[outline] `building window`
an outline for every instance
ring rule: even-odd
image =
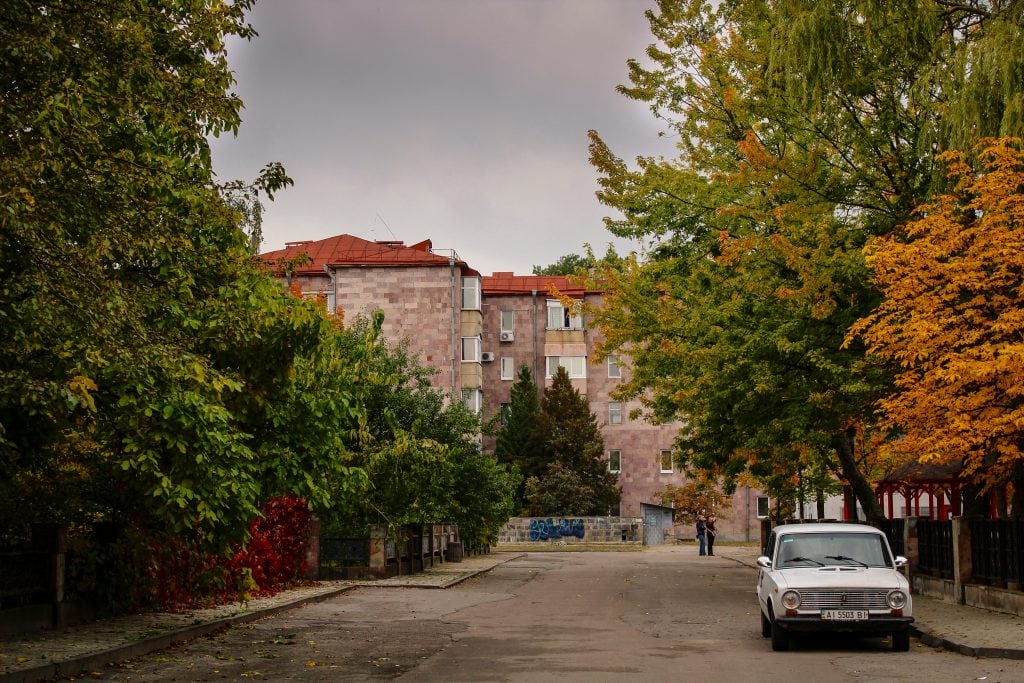
[[[620,363],[619,356],[615,355],[610,355],[607,360],[608,366],[608,378],[622,378],[622,367]]]
[[[621,473],[621,450],[608,450],[608,465],[610,473]]]
[[[481,337],[462,337],[462,362],[481,362]]]
[[[660,473],[672,473],[673,471],[672,450],[661,450],[660,455]]]
[[[547,329],[583,329],[583,324],[582,317],[579,313],[579,304],[574,305],[572,308],[566,308],[560,300],[547,300]]]
[[[586,356],[549,356],[545,358],[546,362],[546,372],[545,376],[548,380],[554,377],[559,367],[565,367],[570,379],[581,379],[586,378]]]
[[[482,407],[482,389],[470,389],[464,388],[462,391],[463,401],[467,408],[475,414],[479,414]]]
[[[622,424],[622,404],[619,402],[609,402],[608,407],[609,412],[608,419],[609,424]]]
[[[515,321],[515,311],[511,310],[502,310],[500,313],[500,332],[504,335],[514,333]]]
[[[769,496],[757,496],[757,518],[768,518],[770,514],[769,503]]]
[[[510,357],[501,357],[500,362],[500,376],[501,380],[510,380],[514,379],[515,373],[514,358]]]
[[[501,403],[499,410],[499,416],[500,424],[504,425],[507,424],[510,416],[512,404],[510,403]]]
[[[335,292],[332,290],[320,290],[316,291],[303,291],[301,296],[305,299],[312,300],[325,305],[327,314],[331,315],[335,314]]]
[[[462,309],[469,310],[480,310],[481,306],[481,281],[479,277],[464,277],[462,279]]]

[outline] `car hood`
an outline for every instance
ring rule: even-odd
[[[908,582],[902,575],[890,568],[880,568],[820,567],[801,568],[788,568],[777,572],[776,577],[779,585],[786,588],[816,588],[891,589],[900,588],[907,590]]]

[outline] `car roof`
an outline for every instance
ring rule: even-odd
[[[786,534],[831,533],[840,532],[849,533],[882,534],[880,530],[867,524],[855,523],[803,523],[799,524],[790,524],[775,526],[772,531],[778,534]]]

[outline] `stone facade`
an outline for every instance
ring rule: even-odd
[[[660,495],[669,483],[679,486],[685,483],[685,477],[677,471],[661,472],[661,452],[671,449],[678,425],[654,425],[641,419],[630,419],[629,412],[640,407],[638,402],[621,402],[616,412],[620,421],[613,422],[610,393],[629,377],[628,361],[618,368],[619,377],[611,377],[608,361],[595,361],[595,345],[600,339],[599,331],[584,324],[583,330],[547,330],[547,300],[553,297],[545,290],[495,295],[489,292],[485,277],[483,304],[484,331],[484,349],[494,352],[495,362],[484,364],[485,418],[500,411],[501,404],[510,402],[511,388],[522,364],[527,364],[540,390],[547,385],[545,357],[550,355],[587,356],[585,378],[572,379],[573,386],[586,397],[598,421],[605,442],[606,458],[612,450],[618,452],[621,465],[619,479],[623,492],[619,509],[611,512],[630,518],[640,517],[640,503],[660,503]],[[513,340],[501,340],[503,310],[507,324],[510,312],[514,317]],[[509,358],[514,371],[502,378],[502,358]],[[590,304],[599,301],[600,294],[583,293]],[[484,447],[493,450],[494,438],[485,438]]]
[[[378,307],[384,312],[383,335],[390,340],[408,339],[411,353],[418,355],[424,364],[435,368],[440,372],[432,378],[432,385],[451,390],[461,388],[461,348],[460,344],[461,310],[460,297],[461,275],[440,267],[381,267],[336,268],[336,301],[344,310],[347,318],[357,315],[369,315]]]

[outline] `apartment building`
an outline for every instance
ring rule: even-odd
[[[501,411],[510,401],[510,391],[519,368],[526,363],[540,388],[548,385],[559,367],[565,368],[573,385],[588,401],[600,425],[610,470],[618,473],[623,492],[619,510],[612,513],[633,517],[641,516],[641,503],[659,503],[666,484],[682,485],[686,478],[674,468],[671,456],[672,442],[679,425],[655,425],[629,416],[638,404],[611,399],[613,389],[628,378],[630,371],[628,358],[612,357],[599,361],[595,355],[595,346],[601,339],[599,330],[588,326],[585,317],[580,314],[584,304],[598,303],[602,293],[597,290],[586,290],[559,276],[517,276],[510,272],[498,272],[483,278],[484,359],[483,378],[486,418]],[[493,448],[493,440],[485,440],[484,448]],[[572,305],[554,292],[573,299]]]
[[[674,468],[670,452],[678,424],[655,425],[629,416],[636,404],[611,399],[611,391],[630,376],[629,358],[615,356],[598,362],[594,351],[601,331],[589,327],[578,306],[561,300],[556,291],[580,304],[600,302],[601,291],[584,289],[559,276],[524,276],[502,271],[483,277],[452,250],[436,250],[429,239],[409,246],[400,241],[368,241],[348,234],[320,240],[288,243],[285,248],[260,255],[293,287],[296,281],[304,297],[325,297],[329,311],[342,311],[347,318],[381,309],[384,314],[383,332],[390,340],[408,339],[410,351],[438,370],[433,386],[450,391],[488,420],[510,403],[510,390],[521,365],[527,364],[539,388],[547,386],[559,366],[565,367],[575,388],[586,397],[601,427],[609,468],[618,474],[623,493],[619,509],[612,513],[630,517],[641,517],[641,503],[658,503],[666,484],[683,485],[686,478]],[[757,533],[756,506],[752,514],[751,491],[739,491],[734,502],[735,514],[722,515],[722,535],[741,538]],[[484,450],[493,450],[493,439],[483,438]]]

